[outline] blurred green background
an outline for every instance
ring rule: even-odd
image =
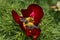
[[[49,7],[49,5],[55,4],[58,3],[56,2],[60,0],[58,0],[0,0],[0,40],[31,40],[31,38],[26,36],[21,29],[18,24],[15,23],[12,17],[11,11],[14,9],[15,10],[16,10],[19,15],[21,15],[21,11],[19,10],[27,8],[30,4],[37,4],[41,6],[44,12],[44,18],[43,16],[41,23],[37,26],[39,26],[41,30],[41,34],[38,39],[39,40],[60,40],[60,12],[56,11],[52,11]]]

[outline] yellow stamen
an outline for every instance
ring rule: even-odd
[[[27,17],[26,19],[28,22],[26,25],[24,21],[23,24],[26,28],[27,25],[29,27],[34,25],[34,19],[30,17]]]

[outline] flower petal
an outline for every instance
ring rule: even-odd
[[[21,10],[23,17],[30,17],[30,12],[31,14],[32,10],[22,9]]]
[[[15,10],[12,10],[12,15],[15,22],[18,23],[23,31],[26,31],[24,25],[23,27],[23,23],[20,21],[20,17],[21,18],[23,17],[19,16]]]
[[[34,28],[36,29],[32,29],[32,33],[31,31],[33,39],[37,39],[39,36],[41,32],[42,31],[38,28]]]
[[[44,15],[43,11],[41,7],[35,4],[31,4],[30,6],[29,4],[28,10],[33,10],[30,15],[33,17],[34,16],[34,24],[37,25],[38,25],[40,20],[43,16]],[[33,16],[32,15],[33,12]]]
[[[19,20],[20,17],[15,10],[12,10],[12,14],[13,18],[15,21],[15,22],[19,24],[20,22],[20,18]]]

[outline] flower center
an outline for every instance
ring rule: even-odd
[[[22,18],[19,20],[23,22],[23,25],[25,28],[32,29],[37,27],[34,25],[34,19],[32,17],[28,17],[26,18]]]

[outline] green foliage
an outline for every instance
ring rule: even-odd
[[[19,25],[15,23],[12,17],[11,12],[14,8],[20,16],[21,12],[20,10],[26,8],[27,8],[28,5],[34,3],[40,5],[43,9],[44,13],[44,17],[42,19],[41,24],[40,22],[39,26],[41,29],[41,34],[38,39],[39,40],[60,40],[60,12],[56,12],[51,10],[49,7],[49,5],[54,4],[59,0],[54,1],[56,0],[49,0],[51,1],[47,0],[0,0],[0,40],[31,40],[31,38],[27,37],[26,36],[19,26]]]

